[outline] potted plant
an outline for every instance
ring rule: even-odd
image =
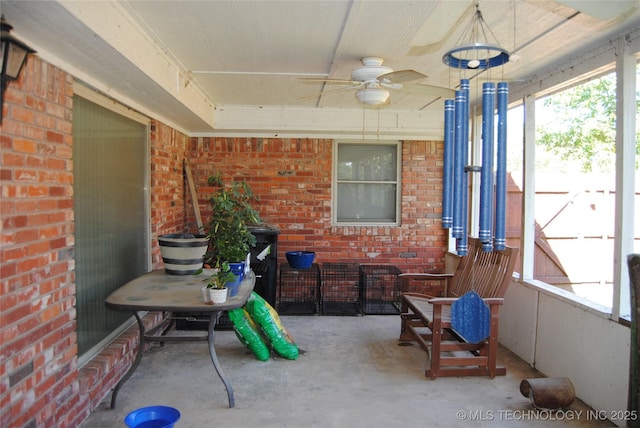
[[[263,221],[258,212],[251,204],[257,200],[248,184],[244,181],[228,184],[223,181],[221,173],[217,173],[208,178],[208,184],[214,187],[214,191],[210,198],[210,202],[212,209],[208,235],[210,242],[207,257],[211,265],[220,266],[222,262],[244,262],[250,250],[256,243],[256,238],[251,232],[248,226],[259,224]]]
[[[206,303],[223,303],[226,301],[228,292],[227,285],[231,282],[235,281],[236,277],[231,271],[229,264],[227,262],[223,262],[222,264],[216,267],[214,272],[210,277],[206,286],[203,290],[203,297]]]

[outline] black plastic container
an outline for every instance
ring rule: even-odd
[[[274,309],[276,305],[277,271],[278,243],[278,238],[280,231],[276,226],[262,225],[250,227],[251,232],[256,238],[256,246],[252,248],[250,252],[251,256],[250,264],[252,269],[256,275],[255,291],[268,302]]]

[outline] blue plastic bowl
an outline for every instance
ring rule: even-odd
[[[315,252],[311,251],[286,251],[286,257],[290,266],[296,269],[307,269],[311,267],[315,257]]]
[[[127,426],[131,428],[171,428],[180,419],[180,412],[174,408],[166,406],[149,406],[132,411],[125,417],[124,421]]]

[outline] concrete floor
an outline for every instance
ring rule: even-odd
[[[480,377],[426,379],[424,375],[427,359],[426,354],[417,346],[398,346],[399,316],[368,316],[359,317],[285,316],[281,320],[302,351],[300,357],[294,361],[274,357],[265,362],[257,361],[230,331],[217,331],[216,348],[221,365],[234,390],[236,407],[229,409],[225,390],[211,363],[206,342],[166,344],[163,348],[157,344],[145,354],[138,369],[120,391],[115,410],[108,409],[110,394],[83,424],[82,428],[125,427],[124,418],[132,410],[149,405],[170,405],[182,413],[176,427],[195,428],[208,426],[241,427],[431,427],[496,426],[521,427],[613,426],[607,422],[588,417],[588,408],[577,400],[565,411],[554,414],[534,410],[528,400],[519,393],[521,379],[539,377],[538,373],[508,351],[501,349],[499,361],[507,367],[507,376],[491,379]]]

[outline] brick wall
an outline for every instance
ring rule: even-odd
[[[0,427],[76,427],[98,406],[131,364],[138,344],[137,326],[128,330],[82,368],[78,368],[75,314],[75,293],[73,249],[72,77],[32,55],[19,81],[10,84],[5,95],[3,122],[0,129],[1,192],[0,207],[0,399]],[[162,267],[162,262],[155,237],[159,234],[184,230],[184,189],[182,164],[187,140],[186,136],[157,121],[151,121],[150,137],[151,155],[151,223],[153,238],[153,267]],[[157,314],[150,314],[144,322],[157,321]]]
[[[172,128],[152,119],[150,133],[151,162],[150,169],[151,201],[152,262],[152,266],[157,269],[163,266],[160,252],[157,242],[156,236],[167,233],[179,233],[184,231],[187,227],[185,223],[185,188],[183,166],[187,137]]]
[[[0,204],[2,227],[0,234],[0,379],[1,426],[72,426],[87,415],[88,409],[78,393],[73,246],[72,101],[71,76],[32,56],[18,81],[10,83],[5,95],[4,112],[0,138],[2,190]]]
[[[354,261],[364,264],[393,264],[405,272],[418,270],[443,268],[443,253],[446,247],[446,234],[440,224],[441,195],[442,143],[434,141],[407,141],[403,143],[402,168],[402,224],[398,227],[364,226],[335,227],[331,223],[332,140],[322,139],[201,138],[190,138],[188,153],[199,197],[198,201],[205,225],[210,212],[207,197],[211,190],[207,185],[207,177],[217,171],[222,172],[227,180],[246,180],[260,200],[256,205],[266,222],[280,228],[279,245],[279,261],[283,263],[285,252],[291,250],[314,250],[318,263]],[[185,215],[194,218],[190,208]]]
[[[19,81],[11,83],[5,95],[3,123],[0,128],[0,406],[0,427],[76,427],[102,401],[129,366],[137,345],[137,327],[132,327],[82,368],[78,368],[75,314],[75,290],[73,242],[72,77],[32,55]],[[403,144],[402,226],[398,227],[335,227],[331,225],[331,178],[332,140],[315,139],[190,138],[152,119],[150,131],[151,160],[150,164],[152,252],[152,266],[159,269],[162,265],[156,238],[159,234],[183,231],[189,225],[195,225],[191,198],[187,194],[183,169],[184,158],[189,159],[198,191],[198,200],[205,224],[208,210],[207,177],[217,170],[234,179],[246,179],[260,198],[258,207],[267,222],[280,227],[280,262],[284,261],[284,252],[291,249],[312,249],[318,253],[318,262],[355,261],[362,263],[393,264],[405,271],[439,268],[443,266],[444,233],[439,226],[441,142],[409,142]],[[158,318],[156,314],[150,314],[148,323]]]

